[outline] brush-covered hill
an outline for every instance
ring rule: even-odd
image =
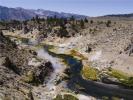
[[[118,14],[106,15],[106,17],[119,17],[132,18],[133,17],[133,13],[129,14]]]

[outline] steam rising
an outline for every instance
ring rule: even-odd
[[[46,59],[51,62],[56,73],[57,71],[57,73],[63,70],[63,66],[62,66],[57,58],[55,58],[47,53],[44,49],[41,49],[37,51],[39,57],[43,59]]]
[[[37,51],[39,57],[43,59],[46,59],[51,62],[54,69],[54,71],[51,76],[50,79],[49,81],[48,79],[47,88],[50,92],[51,94],[55,95],[57,90],[56,86],[55,85],[55,80],[58,80],[59,75],[63,72],[64,68],[63,64],[62,66],[61,64],[59,60],[60,59],[55,58],[47,53],[44,49],[41,49]]]

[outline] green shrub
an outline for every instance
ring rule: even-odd
[[[110,27],[111,23],[111,20],[108,20],[106,24],[107,27]]]
[[[90,24],[93,24],[94,23],[92,19],[90,22]]]

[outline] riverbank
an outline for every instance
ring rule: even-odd
[[[71,75],[70,80],[68,83],[68,87],[73,90],[78,91],[76,90],[81,91],[77,88],[76,88],[75,84],[78,85],[83,88],[86,93],[90,94],[99,98],[101,98],[105,96],[111,98],[116,97],[123,98],[127,100],[127,99],[130,100],[133,98],[132,93],[133,95],[133,91],[132,89],[128,89],[123,87],[119,87],[118,85],[104,84],[106,83],[97,82],[89,80],[87,80],[83,79],[83,78],[80,73],[81,73],[82,68],[83,66],[82,61],[79,60],[69,55],[61,54],[56,54],[52,52],[48,52],[54,56],[60,57],[64,59],[65,59],[65,61],[70,67],[70,74],[71,72],[70,77]]]

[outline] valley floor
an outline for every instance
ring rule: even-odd
[[[38,58],[42,60],[49,61],[53,64],[54,71],[45,81],[43,85],[38,86],[33,86],[32,90],[32,94],[35,100],[50,100],[60,94],[64,95],[70,94],[77,98],[80,100],[96,100],[96,98],[104,99],[117,98],[117,99],[122,98],[128,98],[129,100],[132,98],[133,90],[132,91],[133,83],[133,45],[132,41],[133,35],[133,26],[132,21],[117,21],[109,27],[105,27],[102,23],[102,25],[95,24],[91,26],[88,25],[87,28],[83,29],[80,33],[72,37],[66,38],[60,38],[56,36],[49,36],[41,41],[37,41],[38,33],[37,29],[32,31],[34,32],[25,34],[21,31],[10,32],[8,31],[3,31],[4,35],[8,37],[17,44],[18,48],[22,50],[24,49],[29,50],[35,51],[37,56],[33,59],[29,61],[29,65],[35,66],[35,70],[40,63],[36,58]],[[92,29],[96,28],[96,31],[94,33],[90,32],[90,29],[94,30]],[[46,48],[49,51],[45,51]],[[101,89],[104,88],[104,90]]]

